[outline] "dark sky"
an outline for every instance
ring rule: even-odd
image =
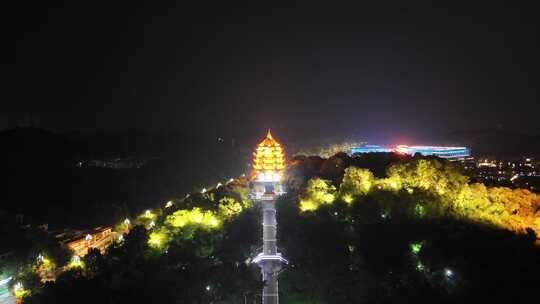
[[[340,134],[372,138],[378,136],[413,137],[418,134],[485,128],[495,128],[536,134],[540,133],[538,90],[539,77],[538,14],[534,7],[514,7],[493,2],[457,7],[412,7],[409,1],[400,1],[404,7],[317,7],[298,4],[287,7],[269,7],[269,2],[254,1],[250,7],[235,6],[229,1],[213,1],[224,5],[185,6],[188,1],[167,2],[69,1],[17,1],[14,5],[2,7],[2,71],[5,77],[0,106],[0,128],[12,127],[31,119],[39,126],[60,131],[85,130],[182,130],[187,133],[234,134],[271,127],[279,132],[307,136]]]

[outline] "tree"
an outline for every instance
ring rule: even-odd
[[[373,175],[370,170],[354,167],[349,167],[345,169],[343,179],[339,189],[339,193],[341,197],[348,195],[354,196],[363,195],[367,194],[371,189],[375,182],[375,179]]]
[[[85,276],[90,279],[100,275],[106,270],[107,265],[105,259],[99,250],[95,248],[91,248],[88,252],[83,258],[83,262],[85,266],[84,269]]]
[[[318,178],[314,178],[309,180],[306,188],[300,199],[300,209],[303,211],[312,211],[317,209],[320,205],[333,203],[335,199],[336,189],[329,181]]]

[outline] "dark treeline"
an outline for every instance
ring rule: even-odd
[[[0,133],[0,139],[3,143],[0,153],[0,179],[2,186],[0,197],[0,209],[13,214],[24,214],[26,223],[48,223],[50,228],[75,227],[88,227],[113,224],[120,219],[137,213],[141,210],[158,206],[172,197],[182,197],[187,193],[239,175],[245,170],[249,153],[245,143],[239,143],[230,138],[220,140],[216,137],[198,138],[175,134],[164,135],[142,134],[137,136],[124,134],[83,136],[79,135],[64,136],[36,128],[20,128]],[[103,160],[133,157],[146,160],[146,165],[138,169],[76,168],[78,161],[93,160]]]

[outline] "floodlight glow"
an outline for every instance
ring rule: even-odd
[[[402,154],[409,154],[409,150],[408,146],[404,145],[399,145],[393,150],[397,153]]]
[[[286,264],[288,264],[288,261],[284,258],[282,257],[280,253],[278,253],[275,255],[266,255],[262,253],[259,253],[252,261],[252,263],[257,263],[268,260],[273,261],[280,261]]]
[[[165,206],[165,208],[169,208],[172,207],[173,203],[172,201],[168,201]]]
[[[86,241],[88,241],[92,240],[92,235],[88,234],[87,234],[85,238]]]
[[[69,268],[79,268],[83,266],[82,262],[79,256],[75,255],[74,255],[68,265]]]
[[[353,202],[354,199],[352,195],[350,194],[346,194],[342,196],[343,201],[344,201],[349,204]]]
[[[123,223],[126,225],[129,225],[130,224],[130,220],[127,218],[126,218]]]
[[[8,284],[12,279],[12,277],[8,277],[8,278],[1,280],[0,281],[0,286]]]
[[[422,243],[411,243],[410,245],[410,249],[412,253],[416,255],[417,254],[421,251],[422,247]]]

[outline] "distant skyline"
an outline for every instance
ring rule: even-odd
[[[381,8],[372,7],[338,8],[292,4],[286,8],[271,8],[266,6],[234,7],[227,4],[184,7],[182,2],[155,3],[131,2],[125,5],[98,1],[87,3],[30,1],[10,4],[2,21],[3,44],[2,69],[6,77],[0,107],[0,129],[10,128],[31,119],[37,126],[61,132],[142,130],[155,131],[180,131],[190,134],[223,134],[262,133],[268,128],[295,138],[306,136],[355,136],[368,139],[389,137],[393,141],[414,141],[414,136],[427,137],[457,130],[491,129],[540,135],[538,88],[538,18],[533,7],[510,7],[494,2],[442,8],[405,6]]]

